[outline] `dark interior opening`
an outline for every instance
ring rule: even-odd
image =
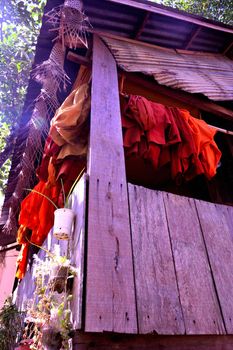
[[[222,156],[217,168],[217,173],[210,181],[203,175],[199,175],[189,181],[182,180],[176,181],[171,179],[170,171],[168,166],[163,167],[156,172],[151,163],[135,155],[125,159],[126,167],[126,173],[127,181],[131,183],[152,189],[165,191],[185,196],[222,204],[233,205],[233,135],[217,132],[215,136],[215,141],[222,154]],[[202,119],[211,125],[232,131],[233,127],[232,122],[217,116],[203,112],[193,105],[191,106],[180,101],[164,95],[141,85],[135,85],[127,76],[123,84],[120,78],[120,91],[124,93],[143,96],[149,100],[170,106],[174,106],[189,110],[192,116]],[[231,105],[231,101],[227,104]]]

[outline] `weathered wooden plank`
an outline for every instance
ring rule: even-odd
[[[118,85],[116,64],[110,52],[98,37],[94,36],[93,58],[92,93],[91,122],[89,164],[89,178],[88,239],[87,272],[86,299],[86,317],[85,330],[97,332],[108,331],[127,333],[137,333],[135,292],[132,257],[132,249],[130,232],[128,202],[120,114]]]
[[[221,210],[228,226],[229,230],[230,234],[231,232],[231,234],[233,238],[233,207],[229,206],[222,205],[221,207],[219,204],[218,208],[222,208],[219,210]]]
[[[132,236],[135,276],[137,304],[139,333],[150,333],[155,332],[159,334],[185,334],[185,328],[179,297],[170,242],[162,193],[137,186],[128,184],[129,191],[130,213]]]
[[[229,215],[228,208],[221,205],[213,204],[198,200],[195,200],[198,213],[208,253],[210,263],[213,273],[215,283],[227,331],[228,334],[233,334],[233,241],[232,222]],[[229,210],[232,214],[232,210],[230,207]]]
[[[197,214],[193,199],[188,198],[166,193],[163,193],[164,200],[166,209],[170,235],[176,271],[181,302],[187,334],[224,334],[225,332],[222,316],[212,278],[205,247]]]
[[[77,275],[74,279],[73,288],[73,297],[71,305],[73,325],[73,329],[81,329],[82,325],[83,292],[84,265],[84,256],[85,234],[86,195],[86,174],[80,180],[75,188],[71,198],[71,206],[76,214],[76,218],[75,225],[70,246],[71,256],[71,261],[73,265],[77,268]]]
[[[92,350],[96,349],[101,350],[142,350],[232,350],[233,346],[233,336],[215,335],[189,335],[177,336],[173,335],[169,336],[145,335],[118,335],[109,333],[101,334],[78,333],[75,337],[74,340],[73,350]]]

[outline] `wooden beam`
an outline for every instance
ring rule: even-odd
[[[206,99],[197,97],[192,94],[177,90],[169,88],[165,86],[159,84],[154,81],[147,80],[143,76],[139,74],[131,73],[124,72],[125,77],[136,84],[142,85],[146,88],[154,90],[160,93],[175,99],[179,100],[192,106],[197,107],[201,110],[211,113],[228,120],[233,121],[233,111],[232,111]]]
[[[69,51],[67,55],[67,58],[68,60],[81,65],[88,66],[88,68],[91,64],[91,62],[89,58],[87,57],[82,56],[77,54],[70,51]]]
[[[154,4],[147,2],[149,1],[142,2],[144,1],[130,0],[106,0],[108,1],[120,4],[129,6],[143,10],[177,19],[192,23],[216,30],[229,33],[233,33],[233,30],[231,26],[225,25],[220,25],[217,23],[213,21],[193,15],[171,8],[169,8],[165,6],[153,3]]]
[[[137,333],[137,325],[135,291],[129,213],[127,187],[125,169],[119,99],[118,80],[116,63],[111,53],[101,40],[95,34],[93,48],[92,95],[89,158],[89,163],[88,167],[89,177],[87,259],[86,294],[86,306],[85,331],[94,332],[112,331],[126,333]]]
[[[233,41],[231,41],[231,43],[227,45],[223,52],[224,55],[226,55],[229,50],[233,47]]]
[[[150,334],[146,335],[118,335],[110,333],[100,334],[93,334],[77,333],[74,339],[74,344],[73,349],[76,350],[115,350],[121,349],[122,350],[194,350],[218,350],[222,349],[227,350],[232,350],[233,346],[233,335],[226,336],[224,335],[195,335],[173,336],[159,336]]]
[[[192,32],[185,45],[184,44],[184,49],[187,50],[188,50],[194,40],[198,35],[201,31],[202,27],[198,26],[192,31]]]
[[[143,14],[141,22],[136,31],[133,37],[136,40],[138,40],[144,29],[148,21],[149,17],[151,13],[147,11],[145,11],[144,16]]]
[[[130,43],[136,45],[140,45],[144,47],[157,48],[163,51],[171,52],[176,53],[174,52],[178,51],[172,48],[168,48],[157,45],[152,44],[142,41],[132,39],[113,34],[107,32],[103,32],[98,30],[92,29],[90,29],[89,32],[97,35],[102,37],[106,37],[114,39],[119,40]]]

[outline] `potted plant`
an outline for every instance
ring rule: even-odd
[[[54,255],[52,260],[51,258],[51,267],[49,279],[49,288],[59,293],[62,293],[67,285],[67,279],[72,278],[77,275],[77,269],[71,265],[71,263],[69,259],[65,256],[60,256],[59,251],[59,246],[55,244],[54,249]]]
[[[65,256],[61,256],[59,250],[59,246],[55,244],[53,253],[46,250],[47,254],[46,259],[42,260],[35,254],[34,259],[35,263],[33,272],[35,284],[35,290],[33,300],[29,301],[27,307],[27,314],[25,320],[27,325],[25,329],[25,338],[28,334],[33,338],[33,342],[30,346],[30,350],[42,350],[69,349],[69,345],[72,329],[70,303],[72,296],[68,291],[67,284],[67,280],[75,275],[76,270],[71,264],[69,259]],[[58,271],[62,271],[65,270],[65,275],[61,277]],[[29,333],[29,325],[33,323],[33,327]]]
[[[69,199],[72,193],[74,188],[81,177],[83,175],[85,168],[80,172],[80,173],[70,189],[68,194],[66,198],[62,179],[61,180],[62,190],[64,201],[64,206],[63,208],[59,208],[49,197],[42,193],[33,189],[25,189],[31,192],[33,192],[42,196],[47,199],[50,203],[52,203],[55,208],[54,215],[54,223],[53,234],[57,239],[62,240],[67,240],[70,238],[75,215],[74,211],[72,209],[68,208],[69,204]]]

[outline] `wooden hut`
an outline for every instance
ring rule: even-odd
[[[76,187],[72,199],[72,205],[77,215],[72,244],[72,259],[80,269],[74,283],[72,308],[74,325],[76,332],[73,342],[74,349],[162,349],[166,350],[219,349],[230,350],[233,346],[233,197],[232,189],[233,121],[232,103],[233,99],[232,47],[233,39],[233,28],[228,26],[143,0],[83,0],[84,11],[93,27],[89,39],[92,43],[92,50],[86,51],[81,49],[68,53],[67,60],[76,61],[70,68],[74,76],[82,65],[92,66],[91,116],[87,172]],[[194,117],[201,118],[218,130],[217,142],[222,152],[222,161],[216,176],[211,181],[199,180],[186,186],[154,183],[154,179],[147,168],[124,158],[119,93],[139,95],[159,103],[188,110]],[[33,294],[31,269],[16,290],[17,304],[22,307],[25,300]],[[39,40],[37,55],[45,37],[50,42],[45,22]],[[45,244],[48,248],[55,242],[50,234]],[[52,6],[50,0],[47,6]]]

